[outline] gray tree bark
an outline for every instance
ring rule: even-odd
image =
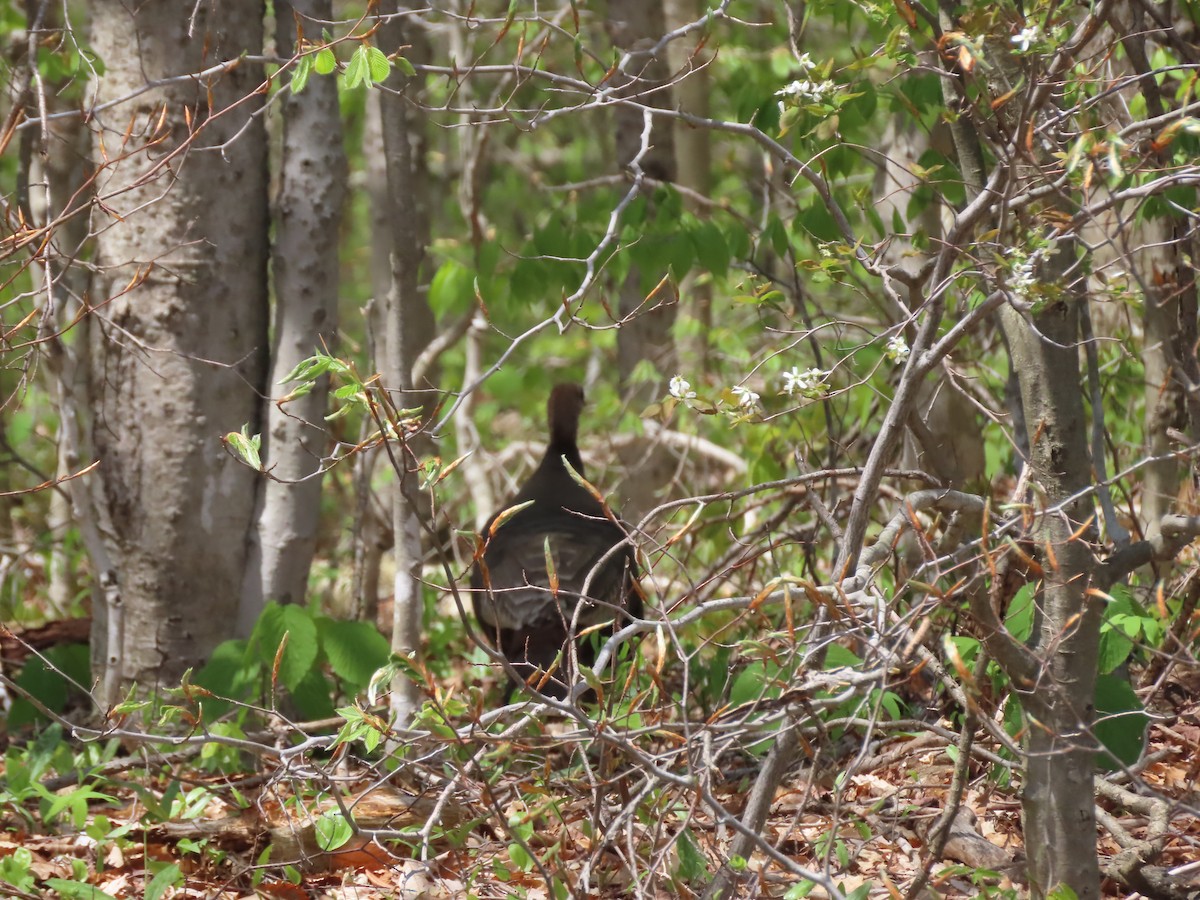
[[[620,286],[619,312],[622,323],[617,336],[618,372],[623,400],[637,413],[664,393],[667,379],[676,371],[677,359],[673,328],[678,313],[674,290],[647,298],[640,267],[633,265]],[[608,27],[613,44],[622,55],[622,63],[612,80],[625,96],[635,98],[639,104],[667,108],[671,107],[666,51],[651,52],[665,32],[664,14],[661,0],[609,0]],[[632,106],[618,106],[614,113],[615,140],[618,166],[634,175],[638,170],[658,182],[675,182],[676,170],[672,124],[657,118],[647,135],[644,112]],[[655,496],[671,475],[671,460],[654,446],[634,442],[620,451],[625,477],[619,489],[622,510],[629,519],[636,520],[656,505]],[[645,360],[657,375],[657,381],[634,383],[635,369]]]
[[[217,16],[209,5],[144,4],[134,8],[120,0],[97,0],[92,9],[92,43],[108,70],[96,84],[98,105],[130,98],[95,114],[100,215],[95,289],[91,392],[113,563],[108,603],[94,611],[93,662],[108,704],[131,682],[146,691],[174,683],[233,631],[244,574],[247,534],[253,518],[256,474],[223,450],[219,436],[247,425],[255,432],[267,356],[266,260],[267,256],[266,143],[260,117],[262,68],[239,57],[262,51],[262,2],[223,5]],[[153,79],[166,82],[133,97]]]
[[[708,118],[710,113],[710,80],[707,65],[711,60],[712,52],[697,49],[694,40],[685,38],[671,43],[667,50],[673,79],[672,92],[678,106],[682,111],[701,118]],[[708,368],[708,334],[712,325],[712,280],[698,277],[691,271],[680,283],[680,294],[684,308],[691,321],[680,347],[691,372],[705,373]],[[677,119],[672,129],[677,184],[703,197],[709,197],[712,179],[712,142],[710,129],[695,127]],[[699,0],[663,0],[666,28],[673,30],[701,18],[705,12]],[[698,216],[706,217],[711,211],[692,194],[684,194],[684,208]]]
[[[627,57],[621,71],[614,74],[614,84],[621,86],[623,95],[634,97],[642,104],[666,108],[671,106],[665,50],[654,56],[650,51],[666,31],[661,0],[612,0],[608,5],[608,25],[614,46]],[[633,267],[620,288],[620,314],[625,323],[618,333],[618,363],[623,392],[639,402],[648,403],[657,396],[657,385],[635,387],[630,383],[634,368],[643,360],[649,361],[660,375],[668,377],[673,373],[676,356],[672,330],[676,315],[675,303],[647,303],[641,280],[643,274]],[[672,129],[670,122],[657,120],[649,136],[649,149],[643,153],[644,115],[634,107],[617,106],[614,116],[618,165],[626,171],[640,154],[640,170],[658,181],[674,182],[676,173]]]
[[[49,144],[39,153],[28,154],[34,170],[29,179],[30,220],[45,225],[58,221],[49,250],[31,270],[36,292],[42,295],[46,314],[38,334],[46,350],[42,372],[46,378],[48,394],[57,398],[58,420],[56,477],[65,478],[80,468],[81,423],[88,420],[87,410],[74,400],[86,394],[87,340],[63,341],[57,336],[68,332],[79,315],[87,284],[87,268],[75,264],[88,238],[88,218],[80,210],[86,206],[85,164],[89,162],[89,131],[79,119],[73,116],[48,123]],[[47,559],[47,598],[53,610],[64,617],[74,599],[76,589],[75,568],[63,542],[73,520],[71,495],[86,491],[86,485],[65,484],[51,492],[46,523],[51,542]],[[35,102],[55,110],[55,93],[61,86],[40,84],[45,94]],[[33,139],[35,132],[30,129],[21,139]],[[87,320],[76,325],[86,333]]]
[[[1144,429],[1148,455],[1155,458],[1146,468],[1141,511],[1144,531],[1151,540],[1160,536],[1162,518],[1173,510],[1180,486],[1181,466],[1171,453],[1175,445],[1167,432],[1187,429],[1188,356],[1194,365],[1196,350],[1184,340],[1189,331],[1181,320],[1186,308],[1185,296],[1195,297],[1194,268],[1186,257],[1187,225],[1161,216],[1142,220],[1134,234],[1140,238],[1137,247],[1122,248],[1132,259],[1128,268],[1144,298],[1143,311],[1144,339],[1142,355],[1145,376]],[[1162,38],[1149,28],[1145,11],[1138,3],[1118,4],[1112,16],[1114,26],[1122,36],[1127,65],[1140,76],[1138,85],[1150,117],[1162,117],[1167,111],[1167,102],[1156,80],[1149,58],[1154,49],[1147,38]]]
[[[1014,665],[1013,647],[995,654],[1011,677],[1030,722],[1022,799],[1031,888],[1036,898],[1062,882],[1074,888],[1080,899],[1099,897],[1094,790],[1095,742],[1090,730],[1095,717],[1094,700],[1102,603],[1086,595],[1095,561],[1088,542],[1090,503],[1077,500],[1058,513],[1044,514],[1030,535],[1038,546],[1045,574],[1029,649],[1037,665],[1034,671]],[[1031,472],[1048,508],[1061,504],[1090,485],[1091,468],[1078,358],[1080,304],[1087,301],[1075,290],[1071,299],[1052,304],[1028,320],[1010,306],[1001,309],[1001,325],[1009,343],[1031,439]],[[1062,248],[1044,273],[1047,278],[1063,277],[1073,258]],[[999,649],[993,639],[988,649]]]
[[[391,275],[385,318],[387,358],[383,378],[399,408],[421,407],[431,395],[414,391],[412,368],[418,353],[433,337],[433,318],[424,294],[420,290],[420,278],[428,237],[428,201],[424,191],[429,178],[425,163],[424,122],[420,111],[408,103],[403,91],[416,89],[420,83],[394,68],[380,95],[382,128],[392,226]],[[398,465],[397,484],[392,495],[395,569],[392,652],[416,660],[421,645],[423,604],[421,590],[421,525],[417,467],[420,441],[404,440],[392,454]],[[391,17],[380,29],[381,43],[388,51],[407,46],[406,57],[421,60],[420,32],[405,25],[403,18]],[[406,723],[421,701],[417,686],[401,675],[392,684],[391,711],[398,721]],[[398,13],[405,8],[393,3],[384,4],[384,12]]]
[[[301,93],[282,90],[283,132],[280,179],[275,212],[275,241],[272,250],[275,295],[273,337],[268,392],[282,396],[291,389],[280,382],[304,359],[325,348],[335,353],[338,319],[338,237],[347,190],[348,168],[344,149],[336,78],[313,75]],[[271,475],[261,481],[257,523],[251,534],[248,562],[238,622],[239,634],[248,635],[268,599],[283,603],[303,602],[319,525],[321,484],[320,467],[330,441],[324,419],[328,396],[328,377],[322,377],[310,393],[281,405],[269,400],[265,404],[262,458]],[[320,34],[320,22],[332,19],[331,0],[285,0],[276,4],[277,47],[281,56],[295,53],[298,20],[305,34]]]
[[[1039,282],[1053,287],[1056,297],[1022,312],[1010,304],[1001,308],[999,320],[1011,354],[1030,442],[1029,468],[1040,510],[1028,533],[1043,570],[1032,636],[1027,647],[1013,639],[998,621],[987,602],[972,603],[988,649],[1012,681],[1028,717],[1022,805],[1031,897],[1040,898],[1059,885],[1069,885],[1081,900],[1099,898],[1094,789],[1094,700],[1102,604],[1087,594],[1096,564],[1089,542],[1094,538],[1089,500],[1073,498],[1093,482],[1079,360],[1080,316],[1086,314],[1088,297],[1072,241],[1060,238],[1035,272]],[[963,117],[951,125],[970,201],[982,191],[985,169],[977,135]],[[994,97],[1026,85],[1007,47],[989,45],[989,87]],[[1041,166],[1050,164],[1045,146],[1040,145],[1009,173],[1018,186],[1026,187],[1040,177]],[[1015,115],[1037,115],[1041,105],[1030,112],[1021,103],[1004,104],[998,112],[1003,135],[1020,135],[1029,123]],[[942,79],[948,104],[958,104],[950,78]],[[1035,222],[1017,219],[1018,234],[1036,232]],[[949,4],[943,3],[943,13],[950,22]],[[1050,104],[1043,92],[1040,104]]]

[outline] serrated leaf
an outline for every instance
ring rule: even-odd
[[[280,399],[280,403],[291,401],[301,398],[310,394],[314,388],[314,383],[308,382],[299,385],[282,398]]]
[[[355,89],[368,78],[370,70],[368,60],[367,47],[360,45],[356,50],[347,64],[343,77],[344,86],[348,89]]]
[[[300,361],[283,379],[279,380],[278,384],[285,384],[302,381],[311,381],[330,370],[334,361],[330,356],[317,355]]]
[[[366,58],[369,74],[372,81],[377,83],[386,80],[391,71],[391,64],[386,55],[376,47],[372,46],[366,48]]]
[[[374,673],[388,662],[390,650],[388,642],[370,622],[361,621],[322,620],[320,629],[322,646],[333,672],[358,690],[364,688],[369,684]]]
[[[316,662],[318,651],[318,639],[316,626],[307,610],[295,605],[280,605],[270,602],[255,625],[254,636],[257,640],[260,659],[265,666],[270,667],[275,664],[277,654],[286,637],[287,643],[279,660],[279,681],[290,690],[300,684]]]
[[[404,57],[400,56],[397,56],[394,61],[395,65],[407,76],[411,77],[416,75],[416,71],[412,63]]]
[[[292,94],[298,94],[304,89],[310,76],[313,66],[312,56],[304,55],[297,61],[295,70],[292,76],[290,87]]]

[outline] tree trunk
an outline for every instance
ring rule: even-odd
[[[44,342],[46,364],[41,370],[46,379],[48,393],[58,399],[58,423],[56,477],[65,478],[80,468],[81,423],[88,420],[88,411],[73,400],[86,395],[86,340],[64,341],[56,337],[69,331],[80,312],[87,285],[87,268],[74,264],[88,239],[88,217],[79,211],[90,194],[84,185],[90,133],[79,118],[71,116],[48,123],[49,144],[38,154],[29,154],[36,171],[30,175],[29,203],[33,221],[46,225],[68,215],[55,229],[49,250],[31,270],[36,293],[41,294],[46,312],[38,337]],[[66,617],[76,594],[75,566],[65,548],[65,537],[73,521],[71,494],[86,490],[86,485],[65,484],[50,493],[46,527],[51,541],[46,560],[47,599],[54,614]],[[41,85],[48,95],[36,102],[54,110],[60,85]],[[78,323],[86,334],[86,321]]]
[[[676,371],[677,359],[673,331],[677,308],[673,290],[648,298],[647,275],[633,264],[620,287],[619,311],[622,324],[617,336],[618,371],[623,399],[636,414],[664,393],[667,379]],[[666,31],[661,0],[609,0],[608,25],[612,42],[622,56],[622,65],[613,75],[613,84],[641,104],[670,109],[671,104],[665,50],[654,56],[650,51]],[[671,122],[655,119],[647,136],[644,112],[629,106],[617,106],[614,115],[617,161],[621,169],[635,175],[637,170],[660,182],[674,182],[676,172]],[[636,441],[620,452],[626,475],[620,489],[622,510],[634,522],[655,506],[654,497],[671,475],[671,461],[654,447]],[[656,377],[635,382],[635,369],[645,361]],[[666,272],[654,272],[652,281],[657,282]]]
[[[625,325],[618,331],[618,363],[623,392],[637,402],[648,403],[657,396],[657,385],[634,386],[631,381],[634,369],[643,360],[649,361],[659,375],[671,376],[676,358],[672,332],[677,310],[673,303],[647,304],[641,272],[634,266],[620,288],[620,313]],[[661,0],[611,0],[608,6],[609,27],[614,46],[625,56],[622,71],[614,72],[613,83],[623,87],[623,95],[637,97],[639,103],[670,109],[670,91],[664,87],[668,76],[664,51],[653,57],[649,51],[665,32]],[[674,182],[675,164],[671,124],[658,119],[650,133],[648,148],[643,147],[644,117],[640,110],[626,106],[617,106],[614,116],[618,165],[626,171],[640,155],[639,167],[647,175],[660,181]]]
[[[187,668],[200,665],[215,645],[232,634],[244,575],[247,535],[253,519],[256,473],[224,451],[219,436],[247,425],[255,432],[267,353],[266,259],[267,255],[266,149],[261,110],[261,66],[238,58],[261,51],[263,3],[226,4],[216,17],[208,5],[148,4],[134,8],[118,0],[97,0],[92,13],[93,46],[108,70],[96,83],[98,105],[133,95],[153,80],[176,79],[96,114],[99,211],[92,384],[96,447],[100,458],[114,570],[109,603],[94,611],[93,664],[104,684],[103,701],[111,704],[126,683],[147,691],[174,683]],[[230,66],[206,77],[177,78],[227,61]]]
[[[283,127],[280,181],[275,213],[275,241],[272,250],[275,300],[272,355],[268,391],[282,396],[292,389],[281,382],[299,363],[321,349],[335,352],[338,320],[338,240],[348,176],[335,77],[312,76],[300,94],[281,88]],[[319,525],[321,484],[320,467],[329,442],[325,421],[329,378],[322,377],[310,393],[281,405],[269,400],[265,405],[262,457],[271,477],[262,480],[257,526],[251,535],[249,560],[239,615],[239,633],[248,635],[268,599],[283,603],[303,602]],[[320,23],[332,19],[331,0],[293,0],[276,4],[277,47],[282,56],[295,53],[298,20],[305,35],[320,34]]]
[[[1101,614],[1101,602],[1086,595],[1094,561],[1087,537],[1090,503],[1076,500],[1060,513],[1045,514],[1031,533],[1045,571],[1030,648],[1040,665],[1039,677],[1029,684],[1010,671],[1029,721],[1023,791],[1024,831],[1032,896],[1041,897],[1058,884],[1070,885],[1081,900],[1100,896],[1093,774],[1096,745],[1092,734]],[[1009,306],[1001,310],[1001,325],[1009,343],[1031,439],[1032,482],[1040,487],[1047,507],[1060,504],[1089,485],[1091,469],[1077,349],[1078,316],[1085,299],[1077,296],[1050,305],[1029,321]],[[1049,279],[1062,278],[1074,255],[1061,248],[1044,275]]]
[[[1039,509],[1028,534],[1044,572],[1036,603],[1037,614],[1027,651],[1000,627],[985,629],[984,642],[1019,692],[1029,721],[1022,800],[1031,897],[1040,898],[1059,885],[1068,885],[1081,900],[1099,898],[1099,874],[1094,794],[1094,700],[1101,616],[1100,603],[1086,594],[1096,562],[1089,544],[1094,534],[1089,500],[1066,501],[1093,483],[1079,361],[1080,315],[1087,315],[1087,292],[1072,239],[1060,235],[1038,265],[1030,258],[1035,283],[1046,286],[1050,297],[1035,305],[1019,295],[1000,310],[1000,324],[1011,355],[1030,443],[1029,470]],[[963,117],[951,125],[970,200],[981,191],[985,167],[977,135]],[[994,98],[1019,89],[1026,83],[1007,46],[989,45],[989,87]],[[1053,164],[1041,144],[1031,157],[1023,157],[1010,176],[1021,189],[1037,182]],[[1014,116],[1039,116],[1022,102],[999,105],[1001,134],[1022,135],[1030,123]],[[1035,218],[1014,221],[1014,247],[1023,248],[1038,231]],[[942,80],[949,105],[958,103],[950,76]],[[1029,308],[1022,313],[1012,304],[1022,302]]]
[[[685,38],[671,43],[667,50],[672,77],[678,79],[672,86],[673,96],[682,111],[701,118],[710,116],[710,80],[708,66],[713,54],[695,48],[694,41]],[[704,373],[708,370],[708,336],[712,326],[712,283],[710,278],[703,278],[703,268],[689,272],[680,285],[680,295],[690,320],[680,342],[689,372]],[[678,185],[706,198],[711,192],[712,173],[711,130],[697,127],[676,119],[673,130],[674,158]],[[664,0],[664,12],[667,28],[673,30],[701,18],[705,13],[699,0]],[[684,194],[684,208],[696,215],[707,217],[710,210],[692,194]]]
[[[424,295],[420,291],[420,275],[428,239],[428,203],[424,190],[428,180],[422,115],[401,92],[416,89],[420,83],[394,68],[379,96],[392,227],[391,278],[385,317],[387,358],[383,378],[399,408],[419,407],[430,398],[428,394],[413,392],[412,367],[418,353],[433,337],[433,319]],[[423,606],[420,577],[422,555],[417,464],[420,443],[406,438],[392,454],[398,465],[397,483],[392,495],[395,569],[392,652],[415,660],[421,646]],[[395,16],[380,28],[381,43],[389,51],[407,47],[405,54],[410,60],[420,55],[419,32],[407,30],[401,18]],[[417,686],[402,674],[393,681],[391,707],[397,722],[406,723],[421,701]],[[402,7],[385,3],[386,10],[399,13]]]
[[[1142,500],[1142,520],[1147,537],[1158,537],[1162,518],[1173,510],[1180,483],[1180,465],[1170,452],[1175,448],[1167,430],[1186,428],[1185,399],[1187,395],[1185,358],[1196,351],[1182,340],[1186,330],[1180,327],[1182,300],[1192,279],[1192,267],[1184,255],[1187,226],[1162,215],[1139,220],[1136,248],[1125,250],[1133,258],[1127,270],[1136,278],[1143,297],[1144,428],[1147,451],[1154,460],[1147,465]],[[1149,59],[1147,20],[1144,9],[1135,3],[1117,5],[1113,13],[1114,21],[1124,13],[1129,21],[1117,23],[1128,66],[1138,75],[1140,92],[1145,101],[1147,115],[1157,118],[1166,115],[1166,104]],[[1123,112],[1128,109],[1123,103],[1118,108]]]

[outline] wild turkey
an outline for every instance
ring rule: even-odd
[[[579,419],[585,394],[578,384],[558,384],[548,400],[549,444],[537,469],[504,509],[533,501],[489,532],[500,513],[493,515],[484,528],[485,550],[473,569],[471,581],[474,610],[484,634],[525,679],[549,669],[560,652],[564,652],[561,667],[541,688],[546,695],[563,698],[569,682],[566,639],[586,584],[586,598],[575,622],[575,633],[600,622],[621,619],[622,609],[636,617],[642,615],[642,601],[636,584],[637,570],[634,551],[628,543],[604,557],[627,537],[625,531],[606,516],[601,503],[569,474],[563,459],[582,477],[584,469],[577,444]],[[578,646],[580,662],[589,666],[595,659],[590,640]],[[546,565],[547,542],[553,566]],[[558,587],[551,589],[551,568]]]

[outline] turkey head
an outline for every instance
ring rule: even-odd
[[[619,624],[626,613],[637,618],[643,613],[634,550],[628,543],[614,550],[626,537],[626,531],[607,516],[601,502],[573,478],[563,461],[583,477],[583,465],[576,441],[585,392],[578,384],[559,384],[552,390],[548,403],[549,443],[539,466],[504,509],[527,504],[492,531],[500,512],[492,516],[483,529],[484,547],[472,571],[471,584],[474,610],[484,635],[528,683],[538,686],[537,670],[548,671],[559,654],[564,654],[558,672],[539,687],[546,695],[562,699],[570,683],[568,635],[590,626],[612,620]],[[590,666],[596,657],[591,641],[581,641],[577,651],[581,663]]]

